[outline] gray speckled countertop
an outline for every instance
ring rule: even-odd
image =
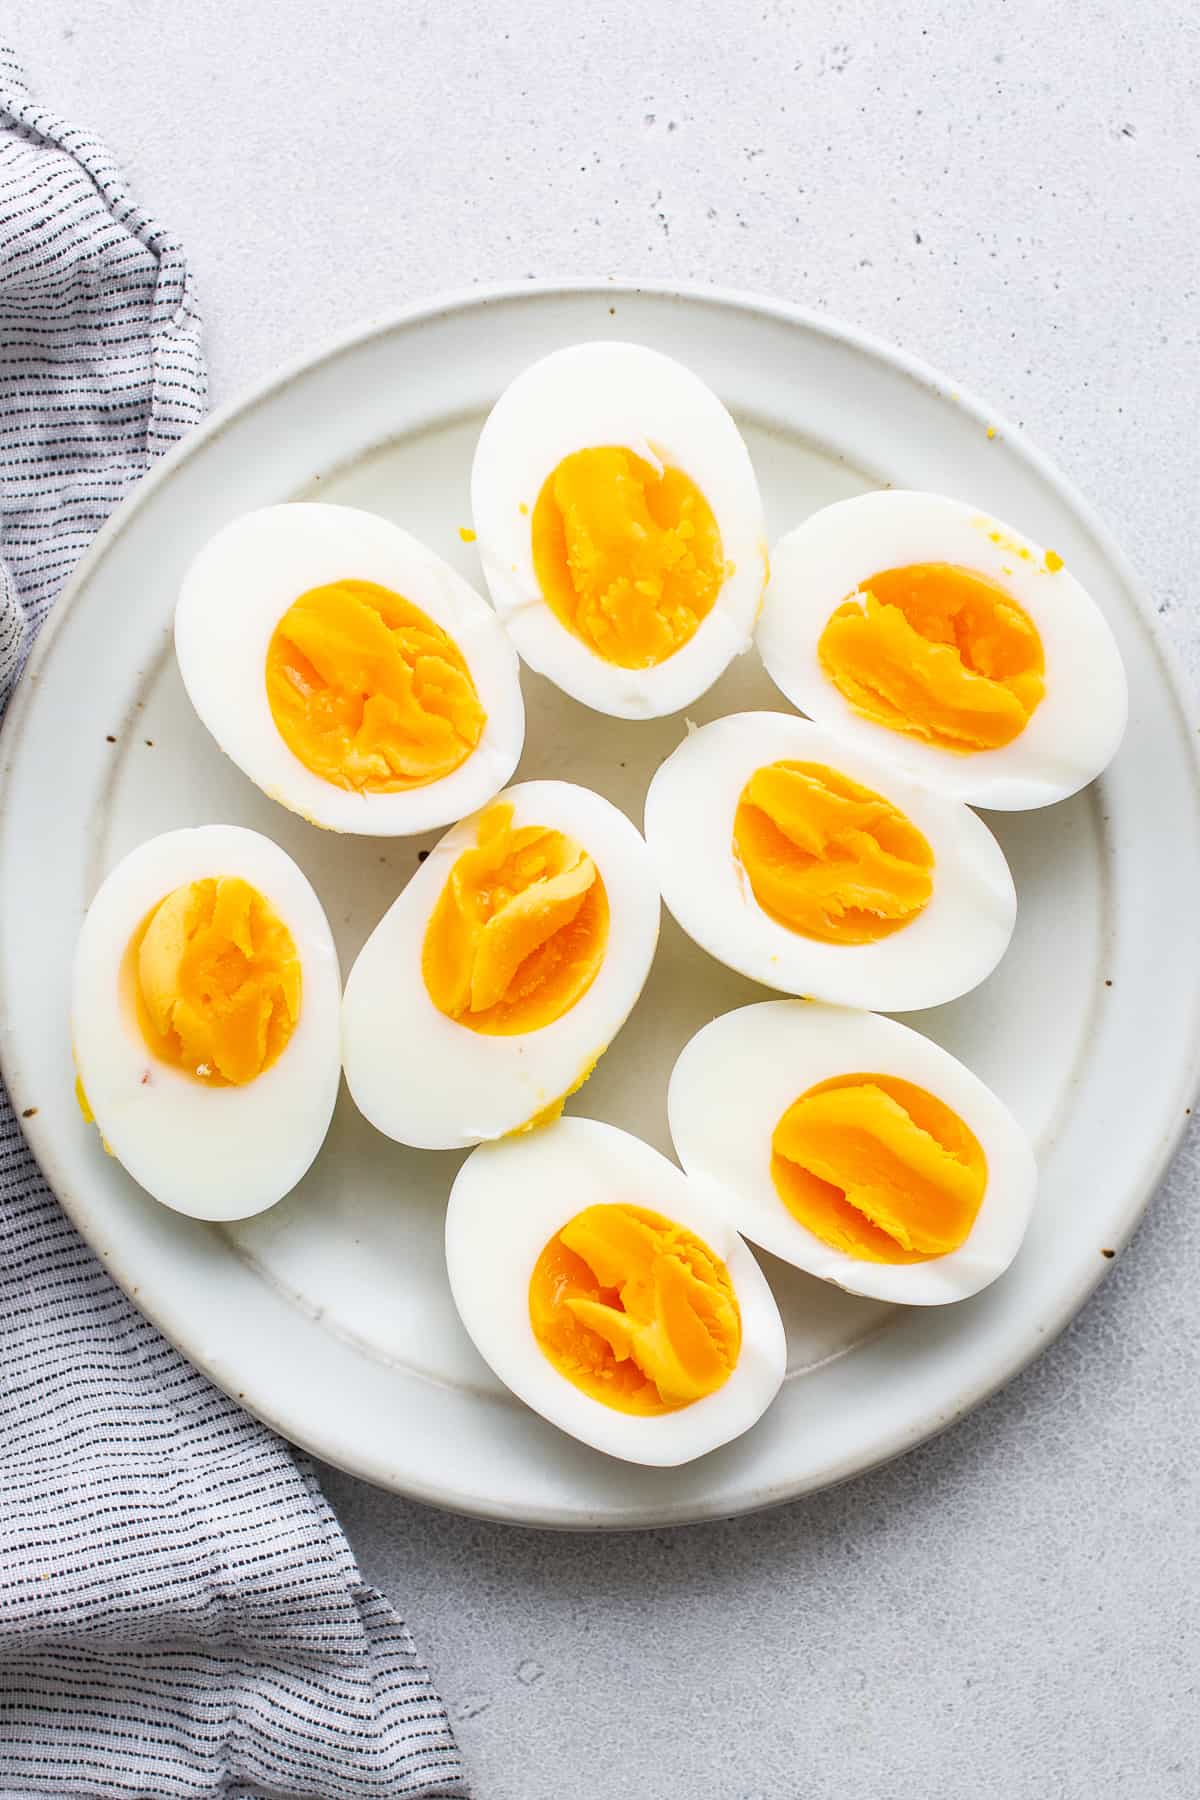
[[[1200,674],[1198,389],[1200,297],[1199,29],[1163,0],[1131,8],[1100,0],[851,1],[836,8],[774,0],[482,0],[392,4],[387,0],[7,1],[5,24],[43,101],[99,131],[124,161],[146,203],[186,239],[202,290],[216,400],[346,324],[440,289],[501,277],[587,273],[707,280],[781,294],[863,325],[937,364],[1021,422],[1099,506],[1139,567],[1193,678]],[[554,1538],[441,1517],[331,1474],[327,1486],[368,1572],[403,1609],[449,1700],[483,1800],[1039,1800],[1193,1800],[1200,1791],[1197,1602],[1200,1573],[1197,1142],[1193,1136],[1132,1245],[1072,1329],[999,1397],[932,1445],[851,1486],[749,1521],[639,1537]]]

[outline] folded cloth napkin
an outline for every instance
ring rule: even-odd
[[[109,1800],[377,1800],[467,1793],[447,1717],[400,1619],[364,1582],[310,1469],[187,1365],[113,1285],[61,1212],[27,1152],[6,1093],[0,1096],[0,1792],[10,1800],[67,1795]],[[0,699],[6,696],[28,642],[89,539],[129,484],[201,415],[206,388],[197,314],[180,248],[138,210],[102,146],[33,105],[11,53],[0,46]]]

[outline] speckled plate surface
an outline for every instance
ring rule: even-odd
[[[281,1433],[357,1475],[438,1505],[510,1521],[577,1527],[655,1525],[736,1514],[845,1478],[927,1438],[1008,1379],[1074,1315],[1139,1217],[1180,1134],[1196,1083],[1200,1027],[1200,801],[1194,732],[1167,652],[1127,566],[1087,507],[1016,433],[933,373],[867,339],[777,304],[711,292],[528,284],[414,310],[319,353],[208,422],[146,479],[99,536],[44,633],[3,730],[0,802],[0,1049],[5,1076],[37,1157],[66,1209],[115,1277],[193,1362]],[[1015,1267],[976,1299],[935,1311],[903,1311],[845,1295],[763,1256],[789,1330],[789,1379],[766,1419],[737,1443],[678,1471],[614,1464],[557,1432],[507,1396],[478,1358],[453,1313],[441,1258],[442,1213],[458,1156],[407,1151],[374,1133],[342,1094],[329,1139],[305,1181],[272,1212],[237,1227],[204,1226],[157,1207],[104,1154],[75,1109],[67,1017],[70,961],[81,915],[104,873],[134,844],[168,827],[226,819],[267,832],[294,856],[322,894],[346,967],[430,840],[348,840],[321,833],[271,804],[223,759],[189,709],[170,650],[170,624],[180,573],[216,528],[247,508],[300,496],[345,501],[393,516],[478,581],[475,552],[461,543],[473,440],[488,405],[518,368],[553,347],[606,333],[633,338],[676,354],[712,383],[741,421],[760,475],[773,537],[827,501],[890,482],[967,497],[1058,549],[1107,612],[1130,672],[1131,724],[1124,748],[1101,784],[1042,812],[990,816],[1015,874],[1021,906],[1012,951],[982,989],[950,1006],[908,1017],[988,1080],[1030,1129],[1040,1156],[1043,1192]],[[619,1123],[666,1150],[665,1082],[678,1048],[703,1021],[763,991],[711,962],[666,919],[657,964],[632,1020],[570,1110]],[[595,787],[639,820],[647,779],[684,730],[681,718],[626,724],[591,714],[525,672],[530,730],[519,778],[551,773]],[[691,712],[701,722],[732,710],[785,705],[750,653]]]

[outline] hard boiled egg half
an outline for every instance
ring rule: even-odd
[[[694,1459],[742,1434],[762,1415],[782,1384],[786,1355],[783,1325],[766,1280],[723,1210],[650,1146],[608,1125],[570,1117],[528,1135],[479,1148],[467,1159],[452,1188],[446,1219],[446,1257],[451,1290],[464,1324],[484,1359],[516,1395],[550,1422],[601,1452],[643,1465],[672,1466]]]
[[[339,970],[330,930],[317,896],[296,864],[268,838],[234,826],[214,825],[166,833],[139,846],[108,875],[88,909],[75,957],[71,1021],[80,1103],[110,1151],[151,1196],[176,1211],[209,1221],[249,1217],[274,1204],[300,1180],[325,1140],[338,1088]]]
[[[347,982],[343,1012],[343,1060],[349,1088],[362,1113],[386,1135],[412,1146],[438,1149],[471,1145],[537,1123],[583,1083],[633,1007],[649,973],[659,929],[660,901],[646,846],[632,823],[600,795],[565,782],[537,781],[516,785],[444,835],[364,945]]]
[[[484,803],[508,781],[523,748],[524,714],[516,655],[488,605],[448,564],[401,528],[378,516],[343,506],[300,503],[269,507],[234,520],[204,547],[185,575],[174,621],[179,668],[192,704],[223,751],[269,796],[317,825],[341,832],[385,836],[413,835],[448,823]]]
[[[810,716],[912,777],[964,801],[1003,811],[1035,808],[1073,794],[1103,771],[1120,744],[1127,717],[1127,681],[1113,635],[1095,603],[1054,550],[1042,548],[978,509],[941,495],[902,491],[873,492],[826,507],[783,538],[772,551],[772,578],[757,638],[767,671],[790,701]]]
[[[769,987],[843,1004],[902,1011],[941,1004],[973,988],[994,969],[1008,946],[1016,918],[1016,892],[1003,852],[983,822],[964,805],[919,786],[866,754],[859,745],[790,714],[750,713],[727,716],[690,733],[655,774],[646,797],[646,836],[667,907],[687,933],[716,959]]]
[[[526,370],[501,394],[481,433],[472,470],[472,511],[484,573],[498,613],[525,661],[587,707],[622,718],[647,718],[676,712],[704,693],[750,641],[766,578],[766,543],[762,503],[746,446],[724,405],[694,373],[665,355],[627,342],[597,342],[556,351]]]
[[[1009,1266],[1025,1234],[1036,1190],[1036,1163],[1026,1135],[1006,1107],[975,1075],[933,1042],[895,1021],[864,1012],[795,1000],[760,1003],[723,1015],[696,1034],[680,1055],[669,1082],[668,1113],[675,1149],[688,1175],[726,1196],[736,1228],[774,1255],[852,1292],[903,1304],[936,1305],[963,1299],[989,1284]]]

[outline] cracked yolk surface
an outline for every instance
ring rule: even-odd
[[[538,583],[549,606],[563,624],[604,660],[626,669],[644,669],[660,664],[688,642],[713,607],[728,573],[716,520],[703,494],[683,471],[669,466],[659,470],[622,447],[601,447],[576,451],[562,460],[544,482],[531,519],[533,562]]]
[[[260,892],[238,876],[202,879],[176,888],[153,910],[129,944],[124,971],[144,1039],[155,1056],[210,1086],[250,1083],[281,1056],[299,1019],[301,1003],[301,965],[291,933]]]
[[[987,1163],[979,1141],[955,1112],[928,1091],[893,1076],[850,1073],[813,1086],[786,1110],[773,1132],[771,1170],[777,1192],[789,1211],[821,1241],[860,1260],[888,1263],[913,1263],[946,1254],[962,1246],[970,1232],[987,1188]]]
[[[727,1267],[700,1238],[655,1212],[625,1204],[598,1204],[579,1212],[546,1244],[535,1265],[529,1287],[530,1322],[539,1347],[557,1370],[583,1392],[619,1411],[647,1416],[683,1407],[721,1388],[736,1365],[741,1347],[741,1315]]]
[[[604,883],[590,855],[560,831],[536,825],[513,828],[513,807],[499,802],[480,815],[476,846],[459,854],[430,916],[423,947],[422,968],[427,991],[440,1012],[475,1031],[498,1036],[538,1030],[563,1016],[589,988],[603,962],[608,938],[609,908]]]
[[[952,564],[930,563],[885,570],[863,582],[858,592],[835,610],[822,632],[817,651],[825,674],[854,709],[872,721],[944,748],[966,752],[999,748],[1021,734],[1044,695],[1044,653],[1036,625],[1006,590],[982,574]]]
[[[879,940],[912,922],[932,897],[934,854],[927,840],[898,808],[881,796],[823,765],[782,761],[758,769],[743,788],[734,818],[734,849],[759,904],[777,922],[802,935],[832,943],[860,944]]]
[[[487,719],[467,664],[454,640],[421,610],[391,590],[367,581],[343,580],[315,588],[300,596],[280,619],[269,644],[266,663],[266,690],[274,723],[291,751],[313,773],[338,787],[366,793],[392,793],[426,785],[453,773],[478,745]]]

